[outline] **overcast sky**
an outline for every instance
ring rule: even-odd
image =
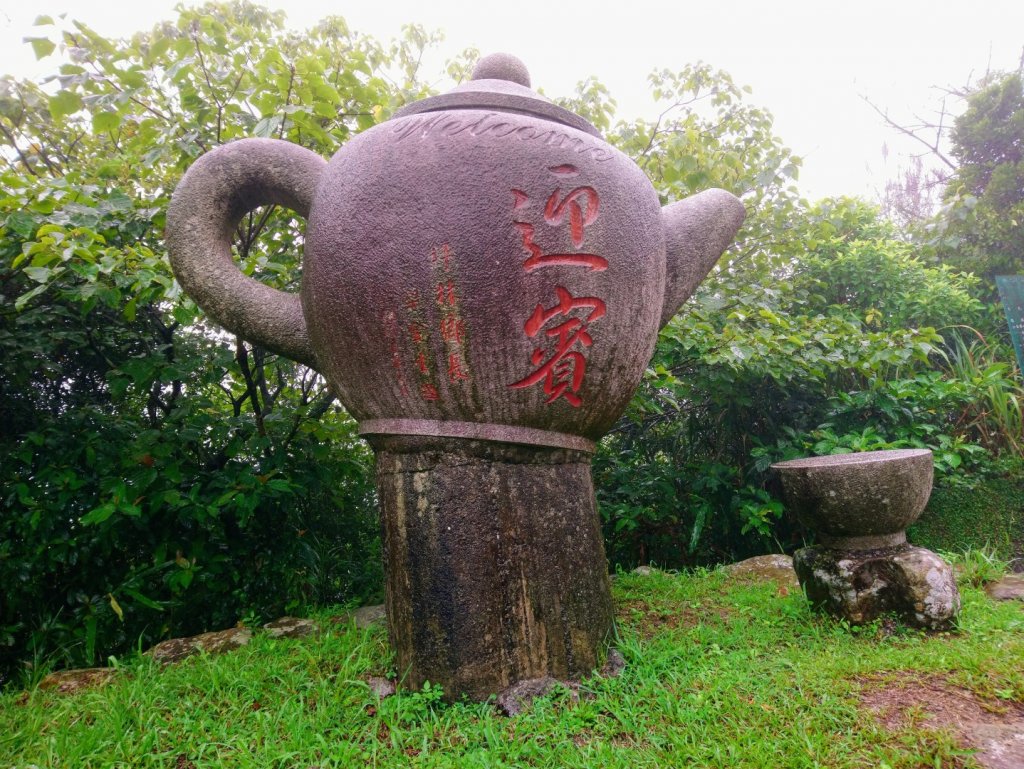
[[[316,0],[265,0],[264,5],[287,10],[289,25],[302,30],[325,15],[340,14],[356,29],[386,40],[397,35],[403,23],[418,22],[447,35],[435,65],[466,47],[475,46],[485,53],[502,50],[516,54],[528,64],[534,84],[550,95],[569,94],[576,82],[593,75],[607,85],[618,102],[620,117],[653,116],[655,111],[647,95],[646,76],[655,67],[679,68],[698,59],[730,72],[738,83],[753,87],[752,102],[773,111],[778,136],[805,160],[799,188],[810,198],[836,194],[875,196],[912,146],[895,135],[863,100],[865,96],[903,122],[932,115],[938,107],[939,87],[959,87],[991,70],[1017,69],[1024,49],[1024,0],[923,1],[915,0],[778,0],[774,3],[752,0],[588,3],[546,0],[519,0],[502,3],[455,0],[363,0],[359,3]],[[69,13],[109,37],[124,36],[174,15],[175,0],[35,0],[18,4],[6,0],[0,10],[0,71],[30,76],[42,71],[22,38],[34,34],[31,24],[37,14]],[[882,158],[885,143],[890,149],[888,161]]]

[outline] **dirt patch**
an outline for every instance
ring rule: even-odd
[[[1024,766],[1024,703],[985,699],[968,690],[950,683],[943,677],[908,672],[858,679],[863,685],[860,701],[861,706],[872,714],[889,731],[901,731],[912,726],[945,731],[953,735],[962,747],[976,751],[974,758],[978,765],[987,769],[1019,769]]]

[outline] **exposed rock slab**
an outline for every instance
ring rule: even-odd
[[[309,619],[286,616],[267,623],[262,627],[270,638],[300,638],[318,634],[320,630],[318,623]]]
[[[54,690],[61,694],[73,694],[85,689],[93,688],[105,685],[118,674],[118,670],[114,668],[88,668],[59,671],[48,674],[39,684],[38,689],[43,690]]]
[[[225,630],[210,632],[191,637],[171,639],[159,643],[145,653],[162,664],[171,664],[200,653],[219,654],[240,648],[248,644],[252,637],[252,630],[242,627],[236,627]]]
[[[500,711],[507,716],[515,716],[529,709],[534,699],[541,697],[559,688],[565,688],[570,694],[570,698],[576,701],[579,697],[578,691],[571,686],[550,676],[524,680],[510,686],[498,694],[496,704]]]
[[[376,624],[385,622],[387,618],[385,604],[379,604],[360,607],[352,613],[352,618],[356,624],[357,628],[364,629]]]
[[[1024,575],[1018,574],[1011,574],[1005,576],[998,581],[988,584],[985,589],[990,598],[1003,601],[1008,600],[1017,600],[1024,601]]]
[[[768,554],[750,558],[745,560],[730,564],[724,570],[731,576],[767,581],[771,580],[781,585],[789,587],[798,587],[799,583],[794,567],[792,557],[784,554]]]
[[[865,551],[842,551],[816,546],[796,551],[794,565],[801,585],[813,605],[853,624],[864,624],[892,612],[912,626],[932,630],[946,629],[952,626],[960,608],[960,598],[953,571],[947,563],[929,550],[911,546]]]
[[[371,691],[381,699],[394,695],[397,690],[395,682],[387,678],[380,676],[369,676],[366,681]]]

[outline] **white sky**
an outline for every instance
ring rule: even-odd
[[[939,101],[936,86],[960,86],[991,70],[1017,69],[1024,47],[1024,0],[842,0],[777,0],[773,3],[754,0],[616,2],[553,0],[517,0],[500,4],[478,0],[365,0],[355,3],[314,0],[263,0],[268,7],[286,9],[290,26],[301,30],[326,15],[342,14],[353,28],[386,40],[399,34],[402,23],[418,22],[446,33],[439,57],[424,72],[441,71],[441,61],[470,45],[484,52],[509,51],[527,62],[534,84],[550,95],[569,94],[577,81],[593,75],[608,86],[619,105],[619,117],[653,116],[655,111],[647,95],[646,74],[655,67],[678,69],[698,58],[731,73],[737,83],[753,87],[751,102],[768,108],[776,117],[776,134],[805,161],[799,188],[809,198],[848,193],[874,197],[899,164],[901,154],[918,151],[888,128],[863,100],[864,95],[902,121],[933,114]],[[18,4],[4,0],[0,6],[0,72],[30,76],[43,71],[21,39],[34,34],[31,24],[37,14],[67,12],[109,37],[126,35],[172,16],[176,0],[40,0]],[[890,147],[889,160],[882,159],[883,143]]]

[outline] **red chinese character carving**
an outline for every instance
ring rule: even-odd
[[[461,359],[457,353],[451,353],[449,356],[448,375],[451,382],[455,382],[461,380],[467,380],[471,377],[463,370],[462,366]]]
[[[448,270],[450,266],[451,256],[451,250],[449,244],[444,244],[438,249],[432,249],[430,253],[430,260],[432,265],[436,266],[440,264],[444,270]]]
[[[555,352],[545,362],[543,349],[536,348],[531,357],[531,363],[539,368],[524,378],[508,386],[516,388],[524,388],[543,381],[548,405],[563,396],[572,407],[579,407],[582,401],[577,394],[582,384],[585,371],[585,359],[581,352],[572,349],[577,343],[584,348],[590,347],[594,341],[588,332],[589,325],[605,315],[606,305],[602,300],[595,297],[574,298],[565,288],[558,286],[555,290],[559,300],[558,304],[548,309],[539,304],[524,325],[524,330],[529,339],[537,336],[547,323],[558,316],[566,316],[566,320],[544,332],[545,336],[557,339]],[[590,309],[589,313],[585,319],[568,315],[576,309]]]
[[[447,284],[443,283],[438,283],[436,291],[438,306],[453,306],[456,304],[455,291],[455,287],[453,282],[449,280]]]
[[[535,229],[532,224],[517,221],[513,223],[520,232],[524,248],[531,255],[523,263],[524,269],[528,272],[550,265],[563,265],[587,267],[594,271],[605,271],[609,265],[606,258],[590,253],[562,253],[544,254],[542,249],[533,240]]]
[[[440,322],[440,332],[443,341],[461,344],[464,340],[464,322],[461,318],[455,317],[443,317]]]
[[[425,353],[419,352],[416,358],[416,367],[421,373],[425,375],[429,374],[429,369],[427,359]]]
[[[410,323],[408,326],[408,330],[411,338],[414,343],[418,344],[422,342],[424,337],[423,333],[424,327],[417,323]]]
[[[428,382],[423,382],[420,387],[420,392],[421,396],[424,400],[431,401],[439,400],[439,394],[435,385]]]
[[[584,228],[596,219],[599,209],[599,197],[595,189],[588,186],[575,188],[559,200],[560,189],[556,189],[549,198],[545,207],[544,218],[550,224],[560,224],[566,211],[568,211],[571,237],[574,245],[578,247],[582,247],[584,236]],[[586,202],[586,210],[576,201],[582,197]]]
[[[413,289],[406,292],[405,301],[405,306],[410,310],[416,310],[419,303],[419,293],[417,289]]]

